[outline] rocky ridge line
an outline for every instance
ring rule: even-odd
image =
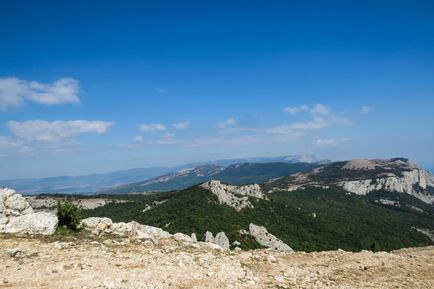
[[[215,195],[216,195],[220,204],[225,204],[233,208],[238,211],[242,210],[244,208],[253,208],[253,204],[249,201],[249,197],[253,197],[261,199],[266,199],[266,197],[263,193],[260,186],[256,184],[247,185],[241,186],[237,186],[224,184],[217,180],[211,180],[200,185],[201,187],[210,191]]]

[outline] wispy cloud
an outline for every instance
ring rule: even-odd
[[[184,122],[174,123],[173,126],[175,129],[181,130],[186,129],[189,127],[190,127],[191,123],[190,121],[185,121]]]
[[[333,146],[338,145],[342,143],[350,141],[350,139],[348,138],[340,138],[336,139],[317,139],[312,143],[318,146]]]
[[[360,110],[361,113],[364,114],[368,114],[372,112],[374,109],[375,111],[375,107],[371,106],[362,106]]]
[[[1,150],[10,151],[15,151],[21,153],[25,153],[33,151],[33,147],[26,145],[24,141],[19,139],[13,138],[12,137],[0,136],[0,148]]]
[[[330,111],[328,107],[324,105],[320,104],[317,104],[311,107],[307,105],[298,106],[294,107],[286,107],[284,108],[284,112],[289,115],[294,116],[302,112],[308,112],[314,115],[325,115],[329,114]]]
[[[175,137],[175,134],[171,133],[165,133],[162,138],[155,140],[151,140],[146,143],[151,144],[166,145],[179,144],[183,142]]]
[[[46,105],[56,105],[68,103],[80,103],[80,100],[78,96],[79,82],[72,78],[62,78],[50,84],[41,83],[36,81],[29,81],[23,80],[13,77],[8,77],[6,78],[0,78],[0,110],[7,110],[8,108],[22,106],[26,101],[30,101]]]
[[[289,124],[285,124],[265,129],[265,132],[272,134],[293,134],[298,132],[321,129],[332,126],[337,125],[345,126],[351,124],[351,120],[345,117],[337,115],[333,115],[328,107],[321,104],[317,104],[312,107],[306,106],[302,106],[303,110],[308,111],[312,118],[309,120],[301,122],[294,122]]]
[[[294,116],[301,112],[307,111],[309,110],[309,106],[305,105],[301,105],[303,106],[293,107],[285,107],[284,110],[285,113],[290,115],[293,116]]]
[[[326,106],[321,104],[317,104],[310,109],[311,114],[316,115],[328,115],[330,113],[330,109]]]
[[[139,126],[139,130],[143,132],[153,132],[164,131],[167,129],[165,125],[158,123],[155,123],[151,124],[140,124]]]
[[[216,126],[218,128],[223,130],[234,126],[236,124],[236,120],[234,118],[230,118],[222,122],[217,123]]]
[[[6,123],[7,126],[13,135],[21,139],[28,141],[57,142],[71,137],[77,135],[85,133],[94,133],[101,134],[106,132],[113,124],[113,122],[80,120],[64,121],[50,121],[52,122],[41,120],[30,120],[25,122],[10,121]]]

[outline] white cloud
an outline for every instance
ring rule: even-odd
[[[181,122],[173,124],[173,127],[180,130],[188,128],[191,124],[191,122],[189,121],[183,121],[185,122]]]
[[[27,97],[28,99],[42,104],[51,105],[55,105],[67,103],[81,103],[77,95],[79,87],[79,82],[72,78],[62,78],[51,84],[45,84],[34,81],[31,81],[28,85],[30,89],[30,93]]]
[[[286,107],[284,108],[284,112],[290,115],[294,116],[301,112],[310,110],[309,109],[309,106],[305,105],[301,105],[303,106],[295,107]]]
[[[79,88],[79,82],[72,78],[61,78],[51,84],[46,84],[35,81],[27,81],[12,77],[5,78],[0,78],[0,110],[6,110],[11,107],[15,107],[23,105],[27,101],[31,101],[47,105],[57,105],[67,103],[80,103],[79,97],[77,96]]]
[[[360,112],[363,114],[368,114],[374,110],[375,108],[376,107],[368,106],[362,106]]]
[[[350,120],[344,117],[334,116],[329,116],[325,117],[315,117],[309,121],[301,122],[294,122],[296,123],[282,125],[266,129],[265,132],[273,134],[291,134],[295,132],[314,130],[320,129],[336,125],[344,126],[352,124]]]
[[[317,104],[312,107],[308,106],[309,105],[304,105],[296,107],[286,107],[284,108],[284,112],[292,116],[294,116],[301,112],[308,112],[313,115],[328,115],[330,111],[328,107],[324,105],[320,104]]]
[[[137,135],[139,136],[135,136],[133,139],[134,142],[142,142],[144,140],[143,136]]]
[[[141,124],[139,125],[139,129],[143,132],[150,132],[165,131],[167,129],[165,125],[157,123],[153,123],[155,124]]]
[[[165,133],[161,139],[156,140],[152,140],[147,143],[149,144],[168,145],[175,144],[179,144],[183,141],[177,139],[173,133]]]
[[[315,106],[311,108],[310,113],[316,115],[328,115],[330,111],[328,107],[324,105],[320,104],[316,104]]]
[[[320,146],[333,146],[346,142],[350,141],[350,139],[348,138],[341,138],[337,139],[318,139],[314,141],[314,144]]]
[[[236,120],[234,118],[230,118],[226,120],[227,121],[221,122],[216,124],[216,127],[220,129],[224,129],[223,130],[233,126],[236,124]]]
[[[285,108],[285,112],[293,115],[301,111],[307,111],[311,114],[312,119],[306,121],[280,125],[278,126],[265,129],[265,133],[274,134],[289,135],[305,131],[321,129],[328,127],[337,125],[344,126],[351,125],[351,121],[348,118],[336,115],[332,115],[329,108],[326,106],[321,104],[317,104],[313,107],[305,106],[289,108]]]
[[[94,133],[101,134],[106,132],[113,124],[113,122],[99,121],[76,120],[70,121],[54,121],[50,122],[42,120],[31,120],[23,122],[9,121],[6,124],[10,130],[16,137],[29,141],[56,142],[79,134],[88,133]]]
[[[0,78],[0,110],[5,110],[11,107],[16,107],[22,105],[24,102],[22,95],[22,92],[26,90],[26,86],[19,79],[13,78]]]

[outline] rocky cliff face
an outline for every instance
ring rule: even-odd
[[[430,204],[434,204],[434,178],[432,174],[406,159],[398,158],[384,160],[380,159],[368,160],[354,160],[342,162],[337,162],[317,168],[308,173],[296,174],[290,176],[269,181],[265,186],[270,190],[293,190],[301,187],[312,186],[318,186],[327,187],[331,185],[339,186],[352,193],[361,195],[365,195],[374,190],[383,190],[401,193],[406,193]]]
[[[227,185],[220,182],[220,181],[213,180],[202,184],[201,187],[209,190],[216,195],[220,204],[225,204],[234,208],[239,211],[244,208],[248,207],[253,209],[253,206],[249,200],[248,201],[249,197],[253,197],[262,199],[266,198],[261,189],[259,185],[255,184],[250,185],[240,186]]]
[[[392,174],[386,177],[373,179],[350,181],[344,181],[337,184],[341,186],[346,190],[353,193],[361,195],[365,195],[370,192],[376,190],[384,190],[410,194],[423,201],[432,204],[434,201],[434,194],[429,193],[430,188],[434,188],[433,176],[428,172],[422,169],[414,168],[413,170],[402,172],[402,176],[398,176]]]

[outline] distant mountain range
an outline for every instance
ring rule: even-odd
[[[171,173],[176,173],[185,169],[190,170],[193,168],[205,166],[227,167],[239,163],[268,163],[273,162],[296,163],[300,162],[311,163],[326,163],[331,161],[325,160],[320,160],[311,155],[290,155],[278,157],[266,157],[244,158],[229,159],[213,161],[204,161],[169,167],[161,167],[139,168],[125,170],[121,170],[108,173],[95,174],[79,176],[61,176],[41,178],[33,178],[6,180],[0,180],[0,187],[7,187],[12,188],[24,194],[51,193],[93,193],[101,191],[126,184],[141,182]],[[185,177],[181,184],[197,184],[199,177],[187,182]],[[178,188],[169,184],[168,188]],[[149,186],[153,189],[158,189],[157,187]]]
[[[117,194],[96,196],[100,198],[128,201],[124,202],[115,201],[84,212],[86,216],[110,217],[117,222],[126,222],[134,220],[140,223],[160,227],[172,233],[181,232],[189,235],[195,233],[201,240],[206,231],[223,232],[243,249],[260,248],[259,244],[245,233],[251,223],[266,227],[268,231],[295,250],[310,251],[335,250],[339,248],[346,250],[392,250],[404,247],[433,245],[434,221],[434,179],[432,174],[404,158],[353,160],[325,164],[289,163],[245,163],[222,167],[214,165],[202,166],[159,177],[148,181],[126,186]],[[226,181],[211,181],[181,190],[143,194],[125,194],[127,188],[138,192],[143,188],[153,188],[187,186],[186,181],[197,182],[209,178],[218,179]],[[224,183],[251,183],[255,179],[262,185],[233,186]]]

